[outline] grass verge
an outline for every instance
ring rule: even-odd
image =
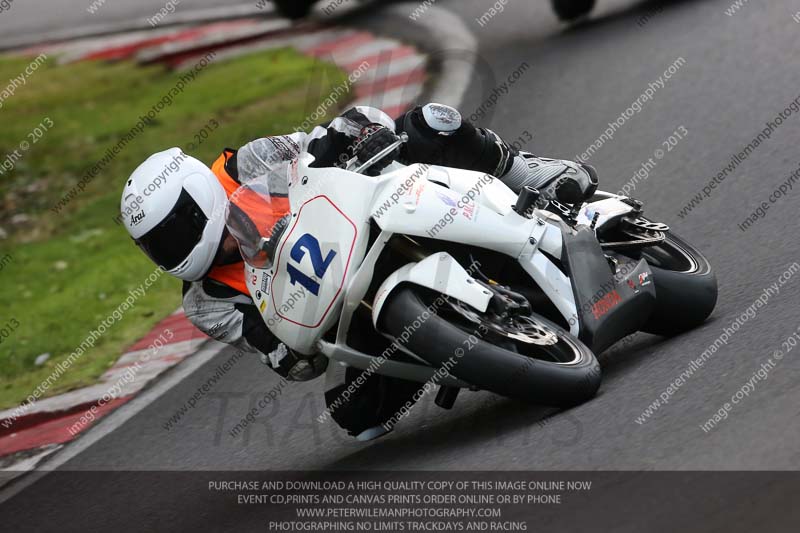
[[[257,137],[293,131],[332,89],[345,81],[345,75],[335,67],[285,49],[260,53],[209,66],[127,146],[58,215],[51,210],[58,200],[176,84],[180,75],[158,66],[141,67],[128,62],[113,63],[87,62],[58,67],[52,61],[42,67],[0,108],[0,164],[38,127],[45,130],[10,170],[0,173],[0,229],[0,276],[0,409],[20,404],[128,295],[155,269],[115,221],[122,185],[134,168],[152,153],[177,145],[210,165],[224,147],[237,147]],[[117,360],[124,349],[180,305],[180,282],[165,274],[46,393],[52,395],[90,384]],[[0,80],[18,76],[28,64],[28,59],[0,58]],[[204,138],[194,137],[213,121],[220,125]],[[51,354],[44,364],[35,365],[37,355]]]

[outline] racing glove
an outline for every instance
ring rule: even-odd
[[[272,368],[280,375],[290,381],[298,382],[311,380],[321,375],[326,371],[329,359],[322,354],[315,354],[310,356],[306,356],[289,349],[281,342],[277,348],[268,354],[261,353],[261,361]]]
[[[359,162],[364,163],[392,144],[398,141],[399,137],[390,129],[380,124],[374,123],[366,126],[362,129],[353,146],[353,151],[357,157]],[[400,155],[400,147],[373,165],[370,169],[371,172],[378,173]]]

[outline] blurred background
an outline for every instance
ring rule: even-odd
[[[6,304],[0,325],[10,334],[0,342],[0,409],[16,406],[135,288],[150,270],[148,261],[133,245],[117,220],[121,184],[134,168],[152,153],[175,145],[210,164],[225,146],[237,147],[257,137],[311,128],[351,106],[359,96],[346,78],[354,69],[334,64],[333,48],[297,49],[303,35],[317,35],[325,28],[353,24],[360,28],[385,25],[379,12],[391,2],[327,2],[286,1],[249,3],[202,0],[122,2],[111,0],[57,0],[45,2],[10,0],[0,3],[0,70],[3,128],[0,134],[0,244],[2,264],[0,299]],[[113,364],[124,346],[129,345],[180,305],[180,283],[164,275],[123,321],[119,321],[47,394],[52,395],[90,384]],[[146,116],[207,53],[217,54],[187,83],[188,87],[150,118]],[[559,2],[558,12],[573,17],[589,11],[593,2]],[[387,111],[397,114],[420,93],[412,87],[402,103],[390,102]],[[340,85],[345,94],[318,113],[317,106]],[[433,1],[413,6],[419,19],[437,2]],[[403,75],[423,81],[425,73],[419,69]],[[143,117],[148,119],[141,132],[133,130]],[[504,10],[507,2],[498,2],[494,10]]]

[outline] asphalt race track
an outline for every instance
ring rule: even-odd
[[[143,21],[152,16],[165,6],[166,2],[159,0],[146,0],[134,2],[84,0],[55,0],[24,2],[13,0],[12,4],[0,18],[0,47],[7,42],[16,42],[29,36],[48,35],[55,33],[68,33],[77,29],[125,23],[137,20]],[[220,7],[220,2],[212,0],[191,0],[191,2],[175,2],[175,12],[181,14],[194,10]],[[46,15],[43,17],[43,6],[46,6]]]
[[[797,52],[800,47],[800,25],[791,18],[800,6],[788,0],[746,3],[734,16],[725,15],[729,0],[701,0],[664,3],[602,0],[590,20],[568,28],[556,21],[545,2],[512,1],[482,27],[476,21],[492,4],[485,1],[440,0],[437,4],[459,14],[480,40],[480,57],[476,79],[462,107],[464,114],[484,113],[486,124],[511,141],[533,137],[524,147],[538,154],[571,159],[582,153],[673,65],[671,77],[588,158],[601,175],[601,188],[617,191],[649,160],[649,176],[638,179],[632,195],[644,200],[648,217],[665,222],[706,254],[716,271],[720,290],[717,309],[705,326],[672,340],[641,334],[599,356],[605,378],[597,399],[565,412],[525,406],[485,393],[462,393],[452,412],[438,409],[429,396],[389,436],[365,445],[353,442],[332,424],[315,422],[324,407],[319,383],[303,384],[282,389],[281,394],[242,435],[231,437],[230,431],[277,379],[254,360],[242,360],[169,431],[163,425],[233,352],[227,350],[63,466],[62,470],[288,470],[795,470],[799,467],[800,351],[787,350],[783,343],[800,328],[800,276],[786,280],[758,309],[750,307],[800,256],[796,208],[800,190],[791,190],[744,232],[738,226],[800,167],[800,112],[791,113],[731,174],[681,218],[679,212],[800,94]],[[738,318],[740,324],[722,348],[641,424],[636,418]],[[778,350],[785,352],[773,370],[716,427],[706,432],[701,428]],[[48,475],[3,505],[29,510],[45,503]],[[102,499],[87,483],[61,495],[73,508]],[[163,497],[158,487],[141,485],[140,496],[151,503]],[[505,91],[495,90],[516,71],[519,78]],[[191,518],[176,529],[198,524]]]

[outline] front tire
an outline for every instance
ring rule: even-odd
[[[521,353],[508,342],[503,343],[510,348],[499,346],[471,334],[468,327],[456,325],[457,320],[442,317],[445,306],[431,306],[430,301],[439,294],[410,285],[399,288],[387,303],[381,320],[385,330],[396,339],[400,337],[407,325],[420,323],[407,340],[405,347],[438,369],[450,361],[451,365],[450,374],[480,388],[511,398],[541,405],[567,407],[582,403],[594,397],[600,385],[601,375],[599,364],[590,349],[577,339],[555,324],[535,314],[530,316],[545,327],[558,338],[558,343],[548,347],[535,345],[540,358],[533,357],[530,353]],[[460,350],[464,354],[460,357],[453,357]]]

